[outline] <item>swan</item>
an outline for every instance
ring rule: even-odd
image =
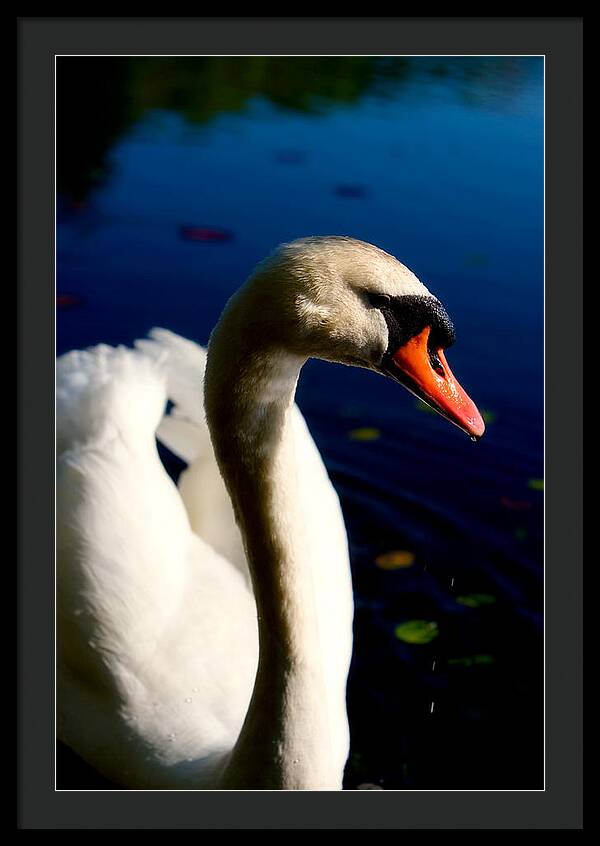
[[[400,261],[373,245],[342,236],[304,238],[276,248],[227,303],[206,350],[165,330],[154,330],[132,348],[100,346],[63,355],[57,361],[57,729],[59,738],[114,784],[133,789],[228,789],[339,790],[350,745],[345,695],[352,648],[353,603],[347,540],[338,498],[294,398],[300,370],[309,357],[365,368],[395,379],[476,440],[485,428],[477,408],[452,375],[443,351],[454,341],[453,324],[439,300]],[[188,464],[176,487],[163,468],[155,445],[157,437]]]

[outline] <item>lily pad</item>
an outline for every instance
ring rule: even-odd
[[[514,536],[517,540],[522,541],[526,540],[528,536],[528,531],[524,528],[518,528],[514,530]]]
[[[500,501],[502,506],[511,510],[521,511],[531,509],[531,502],[524,500],[513,500],[507,497],[503,496],[500,499]]]
[[[380,555],[376,557],[375,562],[378,567],[384,570],[392,570],[400,568],[406,568],[412,566],[415,560],[415,556],[412,552],[405,550],[394,550]]]
[[[475,593],[456,597],[456,602],[462,605],[472,608],[493,604],[496,602],[496,598],[492,595],[483,593]]]
[[[438,413],[428,404],[421,400],[417,400],[415,403],[415,408],[420,411],[427,413],[434,414]]]
[[[356,184],[342,184],[335,186],[335,192],[338,196],[348,198],[362,198],[366,196],[367,190],[364,186]]]
[[[338,412],[339,416],[343,418],[353,418],[364,416],[365,411],[365,407],[363,405],[356,403],[348,403],[341,406]]]
[[[58,308],[64,309],[73,307],[81,304],[81,299],[78,295],[74,294],[66,293],[61,293],[56,295],[56,304]]]
[[[186,225],[179,227],[179,233],[181,238],[186,241],[197,242],[225,242],[233,240],[233,233],[229,230],[208,226],[200,226]]]
[[[395,636],[403,642],[411,644],[427,644],[434,640],[439,634],[438,624],[434,621],[418,620],[411,620],[398,625],[395,629]]]
[[[479,253],[475,252],[469,254],[465,256],[465,264],[470,267],[477,268],[486,266],[489,262],[488,257],[483,253]]]
[[[371,441],[376,440],[380,437],[381,433],[379,429],[372,427],[364,427],[355,429],[348,432],[348,436],[351,440],[362,441]]]
[[[302,150],[287,149],[276,151],[274,158],[278,163],[287,164],[303,164],[306,159],[306,155]]]
[[[481,666],[493,664],[495,660],[492,655],[482,654],[477,655],[453,658],[449,658],[447,664],[453,666],[460,666],[464,667]]]

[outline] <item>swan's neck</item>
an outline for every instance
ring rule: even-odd
[[[304,520],[297,496],[295,445],[291,410],[302,360],[257,342],[257,335],[246,339],[238,326],[232,337],[222,321],[211,339],[205,382],[205,406],[216,456],[231,497],[244,542],[257,602],[259,638],[259,663],[255,685],[247,716],[223,779],[223,787],[248,787],[273,789],[338,788],[339,775],[331,772],[331,744],[315,594]],[[228,340],[235,337],[235,351]]]

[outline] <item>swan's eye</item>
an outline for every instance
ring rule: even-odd
[[[435,372],[444,377],[445,373],[443,366],[439,357],[435,351],[429,349],[429,357],[432,368]]]
[[[367,294],[369,302],[373,307],[378,308],[389,306],[390,302],[390,298],[388,295],[368,292],[370,293]]]

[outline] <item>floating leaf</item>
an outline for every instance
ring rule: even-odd
[[[482,267],[488,265],[488,259],[486,255],[482,253],[469,253],[465,258],[465,265],[472,267]]]
[[[528,535],[528,533],[526,529],[522,528],[517,528],[514,532],[514,536],[517,540],[522,541],[526,540]]]
[[[433,621],[419,620],[411,620],[398,625],[395,629],[395,636],[403,642],[411,644],[426,644],[438,637],[439,631],[437,623]]]
[[[412,566],[415,560],[415,556],[412,552],[404,550],[395,550],[380,555],[376,557],[375,562],[378,567],[385,570],[391,570],[400,568],[404,568]]]
[[[365,412],[365,407],[357,403],[348,403],[341,406],[338,412],[339,416],[345,418],[357,417],[361,417]]]
[[[430,406],[422,400],[417,400],[415,403],[415,407],[420,411],[427,413],[434,414],[438,413]]]
[[[453,666],[461,666],[465,667],[489,665],[494,663],[495,659],[492,655],[483,654],[477,655],[455,658],[449,658],[447,664]]]
[[[224,242],[233,240],[233,233],[224,229],[202,226],[182,226],[179,230],[180,235],[183,240],[195,242]]]
[[[56,303],[57,307],[63,309],[72,307],[81,304],[81,298],[74,294],[66,293],[62,293],[56,295]]]
[[[522,511],[531,508],[531,502],[522,500],[512,500],[508,498],[503,496],[500,500],[502,506],[511,510],[515,510]]]
[[[365,187],[361,185],[351,184],[340,184],[335,187],[335,193],[339,196],[349,198],[361,198],[365,196],[367,192]]]
[[[362,753],[357,752],[351,754],[349,761],[351,767],[356,768],[360,767],[362,765],[364,757]]]
[[[300,164],[304,163],[306,159],[306,155],[303,151],[290,149],[282,150],[276,152],[274,156],[275,160],[279,163],[286,164]]]
[[[496,598],[492,595],[483,593],[475,593],[456,597],[456,602],[462,605],[472,608],[493,604],[496,602]]]
[[[361,428],[355,429],[348,432],[348,436],[351,440],[364,441],[372,441],[378,439],[381,433],[379,429],[371,427],[363,427]]]
[[[539,479],[533,478],[528,481],[529,488],[535,490],[540,491],[544,491],[544,479]]]

